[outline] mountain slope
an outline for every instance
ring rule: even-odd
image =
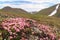
[[[59,7],[56,14],[53,16],[60,17],[60,5],[59,3]]]
[[[46,25],[48,25],[54,28],[55,27],[60,29],[60,18],[53,17],[45,16],[48,15],[54,10],[55,10],[56,5],[53,6],[49,8],[45,9],[44,9],[40,11],[36,14],[37,13],[35,12],[32,13],[36,13],[34,14],[30,14],[24,10],[23,9],[13,8],[9,7],[5,7],[2,9],[0,9],[0,24],[2,20],[7,18],[16,17],[23,17],[30,18],[36,20],[38,21],[36,22]],[[59,9],[58,12],[60,11]],[[60,34],[59,32],[58,34]]]
[[[12,8],[8,6],[4,7],[2,10],[6,11],[10,11],[13,12],[11,11],[23,13],[28,13],[24,10],[19,8]]]
[[[56,5],[53,6],[45,9],[40,10],[42,11],[37,12],[37,14],[46,15],[50,14],[54,9],[55,9]]]
[[[0,18],[3,17],[1,18],[13,17],[21,17],[25,15],[25,16],[29,15],[29,13],[22,9],[16,8],[12,8],[8,6],[6,7],[5,7],[1,9],[0,10]]]
[[[43,9],[35,14],[39,15],[47,15],[47,16],[51,14],[56,8],[56,7],[58,4],[55,5],[45,9]],[[60,17],[60,3],[59,6],[55,15],[52,16],[59,17]]]

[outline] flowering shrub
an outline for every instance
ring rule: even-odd
[[[56,35],[53,31],[53,29],[48,26],[41,24],[37,23],[35,20],[24,18],[12,18],[4,20],[3,20],[1,24],[4,30],[3,37],[3,39],[14,40],[56,40]],[[5,32],[6,32],[6,33],[5,34]]]

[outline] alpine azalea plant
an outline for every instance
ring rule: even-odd
[[[41,24],[37,23],[35,20],[24,18],[9,18],[11,19],[7,19],[3,20],[1,24],[4,31],[2,34],[3,40],[5,39],[8,40],[58,40],[56,38],[56,34],[54,33],[52,28],[48,26]]]

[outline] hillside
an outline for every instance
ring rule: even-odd
[[[19,8],[11,8],[12,7],[7,6],[1,9],[0,9],[0,18],[9,18],[9,17],[22,17],[23,15],[26,15],[27,16],[29,13],[26,11],[22,9],[19,9]],[[27,14],[27,15],[26,14]]]
[[[26,17],[26,18],[30,18],[38,21],[39,23],[46,24],[46,25],[50,25],[50,26],[52,25],[52,26],[56,26],[57,27],[58,26],[58,27],[60,26],[60,21],[59,22],[60,18],[56,18],[56,17],[49,17],[45,15],[48,15],[49,13],[47,13],[45,11],[47,11],[48,12],[48,10],[49,10],[49,12],[52,12],[50,10],[53,10],[55,8],[56,5],[46,9],[46,10],[44,9],[44,10],[41,10],[41,12],[39,13],[39,12],[36,14],[36,11],[35,14],[31,14],[22,9],[18,9],[18,8],[11,8],[11,7],[8,7],[9,6],[3,8],[3,9],[0,9],[0,21],[2,21],[3,19],[5,19],[5,18],[11,18],[11,17],[14,18],[14,17]],[[43,12],[42,14],[41,12]],[[52,9],[49,9],[52,8]],[[40,14],[41,13],[41,15]],[[45,10],[45,11],[44,11]],[[34,13],[34,12],[33,12]],[[58,19],[58,20],[57,20]]]
[[[56,5],[46,9],[44,9],[38,12],[37,12],[37,15],[36,12],[33,12],[34,14],[30,14],[24,10],[22,9],[18,9],[18,8],[4,7],[3,9],[0,9],[0,24],[2,20],[6,19],[6,18],[16,18],[16,17],[24,17],[24,18],[30,18],[30,19],[33,19],[36,20],[38,23],[51,26],[52,28],[58,28],[58,30],[60,29],[60,18],[58,18],[53,16],[51,17],[45,15],[49,15],[55,9]],[[58,33],[57,34],[60,34],[60,32],[59,31],[57,31]],[[60,12],[58,11],[58,12]],[[56,29],[57,30],[57,29]]]
[[[56,5],[53,6],[48,8],[43,9],[36,13],[37,14],[44,15],[48,15],[54,10],[55,10]]]
[[[37,15],[47,15],[47,16],[51,14],[56,8],[56,7],[58,4],[55,5],[45,9],[43,9],[40,11],[35,14]],[[56,17],[60,17],[60,3],[59,6],[55,15],[52,16]]]
[[[60,5],[59,3],[59,7],[56,14],[53,16],[60,17]]]

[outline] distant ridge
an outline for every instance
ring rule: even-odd
[[[42,10],[36,13],[36,14],[41,15],[47,15],[47,16],[53,12],[56,8],[56,7],[58,4],[55,5],[50,7]],[[56,17],[60,17],[60,3],[59,6],[55,15],[52,15]]]
[[[2,10],[7,11],[15,11],[22,12],[20,11],[26,12],[28,12],[20,8],[14,8],[7,6],[3,8],[2,9]]]
[[[59,6],[59,4],[58,4],[55,9],[56,10],[52,10],[54,11],[52,12],[47,16],[53,16],[57,13]]]
[[[7,6],[1,9],[6,10],[13,9],[11,7]]]
[[[20,17],[26,15],[26,17],[29,13],[26,11],[20,8],[14,8],[7,6],[1,9],[0,10],[0,14],[1,18],[2,16],[6,17],[4,16],[9,17]]]

